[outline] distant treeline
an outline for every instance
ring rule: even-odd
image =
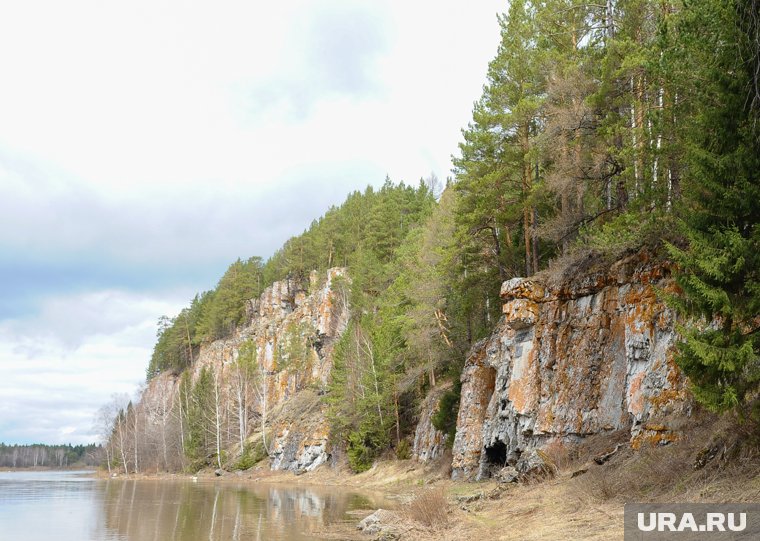
[[[20,445],[9,445],[0,443],[0,468],[30,468],[34,467],[47,468],[63,468],[77,466],[98,466],[102,461],[102,447],[94,444],[84,445],[50,445],[42,444]]]

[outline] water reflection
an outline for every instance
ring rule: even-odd
[[[121,538],[131,541],[140,541],[169,539],[190,540],[202,539],[206,540],[275,539],[289,540],[313,539],[309,533],[324,529],[325,525],[347,519],[346,512],[351,509],[371,507],[375,503],[364,497],[340,492],[301,487],[284,487],[258,484],[242,486],[209,482],[201,483],[154,481],[111,481],[106,483],[103,501],[106,527]]]
[[[0,524],[3,534],[15,533],[7,538],[72,540],[91,539],[115,541],[204,540],[277,540],[296,541],[314,539],[313,532],[323,531],[327,524],[349,520],[348,511],[359,508],[365,509],[388,504],[373,496],[349,493],[334,489],[258,484],[235,485],[230,483],[177,481],[123,480],[100,480],[62,475],[23,476],[9,479],[7,474],[0,474]]]

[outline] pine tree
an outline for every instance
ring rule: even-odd
[[[511,2],[508,15],[499,17],[502,40],[496,56],[489,64],[488,77],[481,99],[475,104],[472,121],[463,133],[464,142],[460,144],[461,156],[454,158],[460,202],[458,220],[463,234],[471,237],[473,242],[481,247],[475,251],[487,256],[481,259],[498,273],[498,281],[518,274],[531,275],[539,267],[537,247],[534,241],[537,223],[532,198],[535,176],[534,140],[540,123],[538,116],[543,96],[544,82],[540,74],[536,41],[535,10],[532,1],[518,0]]]

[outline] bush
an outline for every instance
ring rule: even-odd
[[[249,443],[245,444],[243,452],[240,456],[237,461],[232,467],[233,470],[245,470],[249,469],[268,456],[265,449],[262,441],[258,441],[254,446]]]
[[[448,502],[443,488],[436,488],[422,491],[408,506],[406,513],[409,518],[429,527],[447,526],[449,518]]]
[[[411,458],[412,452],[410,442],[406,439],[402,439],[398,444],[395,450],[397,460],[407,460]]]
[[[377,424],[372,424],[365,422],[356,430],[349,433],[348,440],[347,454],[350,467],[354,472],[359,473],[370,469],[382,451],[388,449],[390,442],[388,437],[386,428]]]
[[[461,383],[457,377],[455,384],[452,389],[448,390],[441,396],[438,409],[432,416],[431,421],[434,427],[448,436],[446,443],[447,447],[452,447],[456,430],[456,426],[461,392]]]
[[[370,469],[377,455],[377,451],[368,445],[366,441],[362,436],[361,432],[357,431],[350,434],[348,438],[348,443],[347,454],[349,465],[352,471],[356,473],[360,473]]]

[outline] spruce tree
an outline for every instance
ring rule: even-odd
[[[751,43],[742,25],[741,2],[710,1],[690,3],[682,12],[678,27],[679,41],[676,53],[682,69],[688,70],[699,85],[691,85],[691,113],[686,130],[688,156],[682,225],[688,248],[669,246],[669,251],[678,266],[674,277],[684,293],[671,302],[687,322],[680,330],[682,336],[677,361],[690,380],[697,399],[713,411],[742,410],[755,395],[760,384],[760,212],[760,143],[756,113],[751,109],[748,89],[752,80]]]

